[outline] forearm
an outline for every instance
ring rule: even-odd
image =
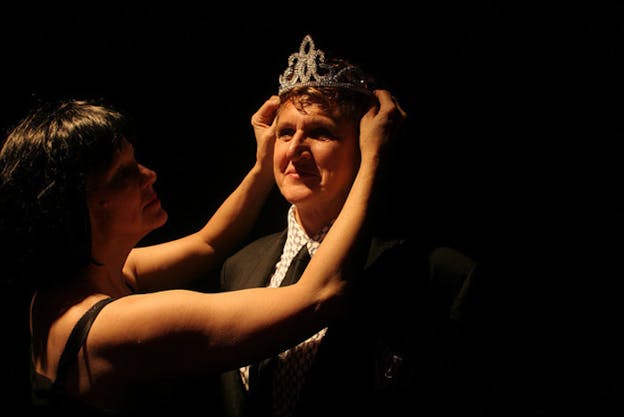
[[[214,265],[219,265],[230,251],[246,237],[255,223],[267,198],[269,193],[274,185],[274,177],[270,168],[262,167],[257,163],[246,175],[237,187],[220,206],[202,229],[196,235],[208,246],[212,248]]]
[[[219,266],[223,260],[244,238],[250,231],[258,216],[274,184],[272,164],[275,137],[274,120],[279,103],[278,96],[273,96],[264,102],[251,119],[257,143],[255,164],[237,187],[222,204],[201,230],[188,236],[169,242],[144,248],[135,249],[131,252],[124,268],[124,273],[132,286],[140,291],[150,291],[180,287],[185,285],[194,279]]]
[[[256,163],[233,192],[226,199],[203,227],[197,232],[173,241],[147,247],[134,249],[129,256],[125,271],[130,280],[134,281],[133,286],[140,292],[145,292],[184,287],[202,275],[220,266],[223,260],[250,231],[259,214],[274,183],[273,175],[271,170]]]
[[[358,264],[361,260],[356,255],[359,241],[365,226],[366,220],[379,166],[379,156],[375,154],[362,161],[360,168],[343,207],[328,233],[312,259],[301,280],[312,287],[311,291],[319,290],[326,295],[321,299],[334,297],[334,291],[340,291],[345,283],[345,272],[350,266]]]

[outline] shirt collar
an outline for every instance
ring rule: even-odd
[[[308,236],[304,229],[297,221],[295,215],[295,206],[293,205],[288,209],[287,220],[288,228],[287,241],[287,245],[294,248],[297,252],[304,244],[308,246],[307,247],[310,254],[313,255],[316,251],[318,247],[325,237],[334,221],[333,219],[312,237]]]

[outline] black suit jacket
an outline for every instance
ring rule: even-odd
[[[329,327],[305,380],[295,413],[296,417],[309,416],[374,416],[459,415],[465,404],[466,382],[464,378],[467,340],[470,321],[469,296],[477,265],[472,259],[450,248],[428,248],[411,240],[375,239],[370,240],[368,258],[363,275],[357,278],[353,286],[354,296],[346,317]],[[221,272],[221,289],[226,290],[266,286],[282,251],[286,238],[286,231],[257,239],[226,260]],[[260,416],[259,412],[244,390],[237,370],[222,375],[222,392],[229,417]]]

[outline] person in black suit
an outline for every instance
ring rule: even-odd
[[[408,237],[388,237],[372,224],[360,238],[368,240],[367,263],[362,273],[354,279],[355,292],[344,317],[305,341],[278,355],[223,374],[222,384],[225,407],[230,416],[383,416],[448,415],[462,413],[466,388],[461,382],[466,364],[464,360],[470,288],[478,268],[476,261],[451,247],[429,247],[428,243]],[[375,80],[359,67],[344,59],[331,57],[316,47],[311,36],[306,34],[298,51],[289,57],[288,66],[279,79],[280,107],[277,112],[274,175],[281,194],[289,203],[286,229],[253,241],[225,261],[221,273],[221,286],[224,291],[255,287],[289,285],[297,281],[297,272],[314,254],[342,207],[359,164],[358,135],[361,117],[374,99]]]

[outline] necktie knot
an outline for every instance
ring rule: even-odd
[[[298,281],[308,264],[311,258],[306,245],[303,245],[302,247],[293,259],[282,281],[281,286],[285,286],[290,285]]]

